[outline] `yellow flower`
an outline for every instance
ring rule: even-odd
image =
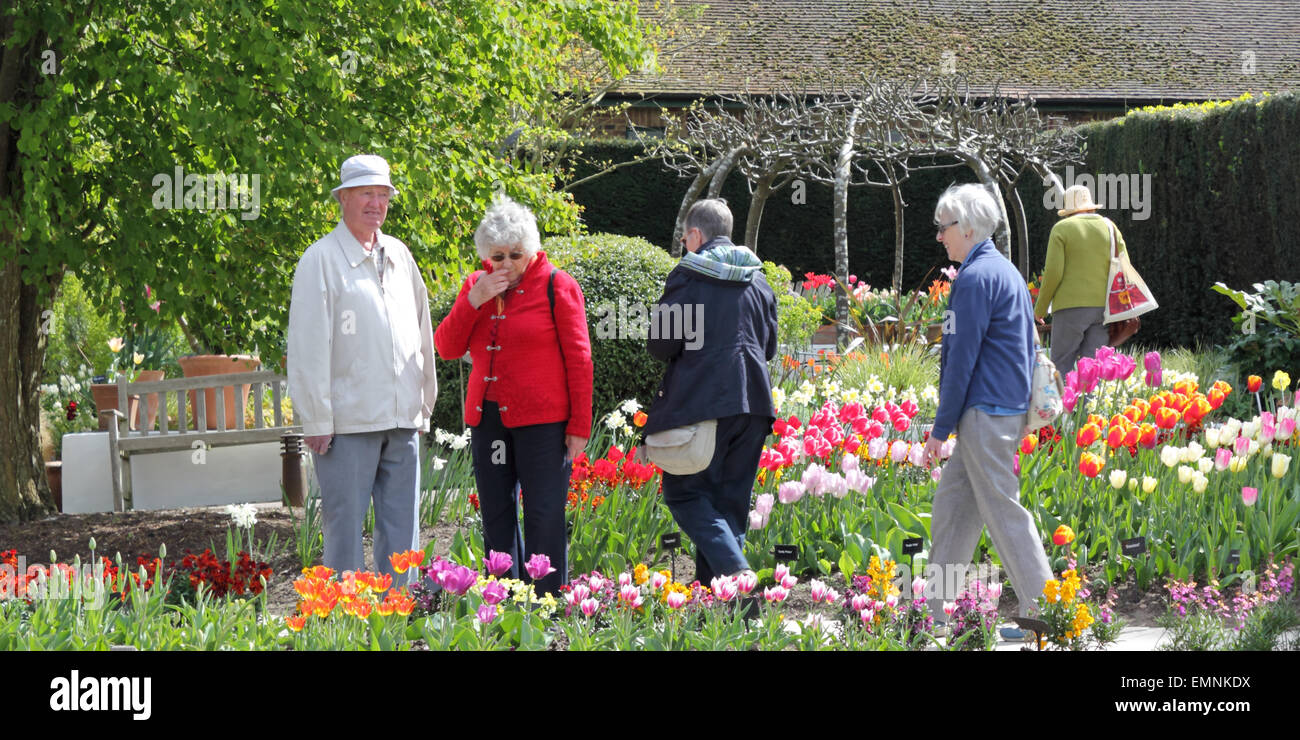
[[[1289,467],[1291,460],[1290,456],[1279,453],[1275,453],[1272,458],[1271,465],[1271,472],[1274,477],[1279,479],[1285,476]]]
[[[1072,621],[1072,628],[1075,633],[1080,635],[1095,621],[1090,613],[1087,603],[1078,603],[1076,610],[1075,615]]]
[[[1272,386],[1279,391],[1284,391],[1290,387],[1291,381],[1290,375],[1281,370],[1277,370],[1272,380]]]
[[[636,585],[643,585],[648,579],[648,569],[646,565],[642,563],[635,566],[633,575]]]
[[[121,337],[115,337],[108,340],[107,343],[111,351],[115,353],[120,352],[126,344]]]
[[[1043,595],[1046,602],[1051,603],[1057,602],[1059,598],[1059,582],[1054,579],[1049,579],[1045,584],[1043,590]]]
[[[1154,491],[1158,481],[1156,478],[1148,476],[1144,476],[1142,480],[1142,488],[1144,493],[1150,493]]]
[[[142,353],[133,353],[133,365],[140,365],[144,361],[145,357]]]

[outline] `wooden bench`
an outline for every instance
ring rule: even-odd
[[[194,449],[197,441],[206,450],[214,447],[279,442],[285,434],[301,434],[301,427],[286,425],[280,404],[287,391],[287,376],[263,371],[130,383],[120,376],[118,382],[118,409],[99,412],[110,417],[108,425],[110,464],[115,511],[125,511],[130,505],[130,455]],[[121,409],[129,409],[128,398],[137,397],[142,410],[149,398],[157,398],[159,411],[156,431],[152,427],[129,433],[130,421]],[[234,393],[236,399],[241,398],[243,385],[249,385],[254,406],[254,425],[249,429],[245,419],[246,405],[236,404],[239,410],[232,421],[225,418],[225,393]],[[264,387],[271,387],[274,425],[266,426],[264,416]],[[167,397],[174,392],[177,400],[178,425],[176,429],[169,428]],[[187,418],[187,398],[192,390],[195,405],[193,430]],[[208,411],[205,391],[215,389],[213,409]],[[209,430],[207,420],[210,412],[215,416],[215,429]]]

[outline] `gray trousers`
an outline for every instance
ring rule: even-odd
[[[992,416],[972,407],[964,412],[958,424],[958,438],[954,453],[945,467],[934,497],[931,528],[932,544],[929,564],[941,569],[930,586],[937,595],[927,601],[932,613],[939,620],[946,620],[942,608],[943,601],[954,601],[965,585],[956,581],[970,564],[982,530],[987,527],[1002,564],[1008,571],[1018,599],[1021,617],[1026,615],[1052,574],[1033,517],[1019,502],[1019,480],[1013,471],[1013,460],[1024,424],[1024,416]]]
[[[384,431],[335,435],[325,455],[313,453],[316,476],[320,485],[324,540],[324,564],[338,572],[365,569],[362,540],[364,519],[373,496],[375,512],[374,549],[375,571],[392,575],[394,587],[413,582],[415,571],[400,575],[393,571],[389,558],[392,553],[418,549],[419,438],[416,429],[396,429]]]
[[[1080,357],[1092,357],[1099,348],[1109,343],[1109,333],[1107,327],[1102,323],[1104,316],[1104,307],[1081,307],[1060,310],[1052,312],[1051,339],[1050,353],[1052,361],[1063,379],[1068,372],[1075,369],[1077,361]]]

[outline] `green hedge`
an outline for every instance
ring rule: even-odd
[[[1151,174],[1150,212],[1145,220],[1134,220],[1132,210],[1105,209],[1123,232],[1137,266],[1162,307],[1143,319],[1142,342],[1164,346],[1224,341],[1231,330],[1232,302],[1209,291],[1215,280],[1243,289],[1265,279],[1300,281],[1300,261],[1288,258],[1300,218],[1300,100],[1295,93],[1222,106],[1167,112],[1136,112],[1119,119],[1080,127],[1087,140],[1086,162],[1075,169],[1078,174]],[[689,182],[653,161],[627,167],[573,189],[588,229],[640,236],[667,250],[678,207]],[[807,271],[828,272],[833,268],[831,187],[807,182],[805,204],[791,203],[791,189],[778,192],[766,204],[757,252],[761,257],[787,266],[797,278]],[[850,271],[873,285],[886,285],[892,280],[894,231],[892,198],[884,188],[853,188],[849,198]],[[918,287],[931,269],[947,264],[932,229],[932,206],[948,184],[975,180],[967,168],[918,171],[903,186],[906,204],[904,287]],[[1039,178],[1030,177],[1018,186],[1028,219],[1031,272],[1041,271],[1051,226],[1058,220]],[[742,239],[750,197],[743,178],[734,172],[722,191],[735,214],[735,239]],[[637,142],[603,141],[585,145],[587,156],[620,162],[640,156],[645,149]],[[580,178],[593,171],[586,167],[575,174]]]
[[[543,241],[542,248],[554,264],[567,272],[580,284],[585,298],[595,371],[593,401],[593,411],[596,421],[625,399],[635,398],[647,407],[663,373],[664,366],[649,356],[645,347],[645,336],[601,338],[596,325],[609,316],[605,326],[615,326],[622,309],[602,314],[601,307],[638,304],[648,307],[660,297],[666,277],[676,263],[667,253],[642,239],[608,234],[549,238]],[[439,391],[433,424],[448,430],[459,430],[462,426],[463,392],[470,367],[468,363],[438,360]],[[431,314],[435,324],[447,315],[458,292],[460,283],[431,291]]]

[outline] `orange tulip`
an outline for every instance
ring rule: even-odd
[[[1101,431],[1098,425],[1089,422],[1080,429],[1076,436],[1076,444],[1080,447],[1089,447],[1101,437]]]
[[[1135,424],[1140,423],[1145,417],[1145,415],[1140,408],[1131,404],[1126,406],[1123,412],[1123,416],[1129,421]]]
[[[1099,455],[1084,451],[1081,456],[1079,466],[1079,471],[1089,478],[1095,478],[1105,466],[1105,460]]]
[[[1151,411],[1151,404],[1147,401],[1140,398],[1132,399],[1131,405],[1141,411],[1142,418],[1137,421],[1140,423]]]
[[[1198,390],[1198,382],[1191,380],[1184,380],[1178,382],[1173,385],[1174,392],[1189,396]]]
[[[1109,428],[1106,437],[1107,444],[1110,448],[1115,449],[1122,446],[1126,431],[1125,427],[1121,425],[1114,425]]]
[[[1106,419],[1096,414],[1089,414],[1086,423],[1090,423],[1095,425],[1099,428],[1106,426]]]
[[[1062,524],[1057,528],[1053,534],[1053,544],[1060,546],[1068,545],[1074,541],[1075,537],[1075,533],[1069,526]]]
[[[1184,413],[1184,418],[1190,426],[1196,424],[1213,409],[1209,401],[1204,397],[1198,394],[1188,405]]]
[[[410,568],[409,555],[410,551],[390,554],[390,563],[393,569],[396,573],[403,574]]]
[[[381,616],[389,616],[393,614],[395,610],[395,604],[386,599],[384,601],[375,606],[375,611]]]
[[[286,625],[294,631],[300,631],[305,627],[306,617],[303,615],[297,615],[295,616],[289,616],[285,617]]]
[[[1227,394],[1222,390],[1218,388],[1212,388],[1206,398],[1209,405],[1212,410],[1218,409],[1222,404],[1225,399]]]
[[[1125,447],[1132,447],[1136,445],[1140,438],[1140,427],[1135,424],[1126,425],[1124,438],[1122,444]]]
[[[334,574],[334,570],[323,565],[320,565],[302,569],[303,574],[313,578],[324,579],[330,579]]]
[[[1146,449],[1152,449],[1155,447],[1158,434],[1156,427],[1151,424],[1145,423],[1140,426],[1138,438],[1138,442]]]
[[[1166,407],[1182,412],[1187,408],[1191,401],[1191,396],[1181,393],[1173,393],[1171,398],[1167,400]]]
[[[1150,413],[1155,414],[1166,405],[1164,397],[1159,394],[1157,394],[1150,397],[1149,404],[1149,409]]]
[[[1248,392],[1253,393],[1258,393],[1262,386],[1262,377],[1255,375],[1250,375],[1247,380],[1247,384]]]
[[[649,418],[644,411],[637,411],[633,416],[633,422],[636,427],[643,427]]]
[[[1160,408],[1155,415],[1155,421],[1158,428],[1167,430],[1171,429],[1177,424],[1181,417],[1179,412],[1169,408]]]
[[[1038,438],[1036,434],[1031,433],[1023,437],[1019,447],[1020,451],[1025,454],[1029,454],[1033,452],[1038,443]]]
[[[1218,380],[1212,385],[1212,389],[1217,389],[1226,395],[1231,394],[1233,388],[1226,381]]]

